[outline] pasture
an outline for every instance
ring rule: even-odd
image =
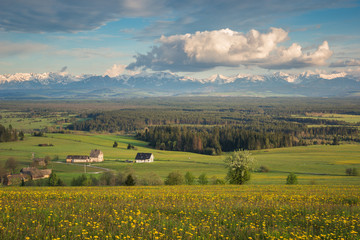
[[[101,163],[93,163],[85,168],[88,174],[96,174],[105,171],[94,167],[101,167],[116,171],[122,171],[131,167],[139,177],[152,171],[164,179],[171,171],[178,171],[184,174],[188,171],[198,176],[204,172],[209,177],[225,178],[226,170],[223,161],[227,156],[227,152],[219,156],[212,156],[185,152],[156,150],[148,147],[146,142],[137,140],[133,137],[113,134],[95,134],[84,132],[74,132],[70,134],[47,134],[43,137],[26,136],[24,141],[0,143],[0,163],[4,163],[9,157],[14,157],[19,163],[18,171],[22,167],[28,166],[31,162],[32,152],[37,157],[49,156],[53,158],[58,155],[59,160],[52,161],[50,166],[68,185],[72,178],[84,173],[85,169],[83,165],[64,164],[67,155],[88,155],[91,149],[102,149],[105,161]],[[249,184],[284,184],[287,175],[291,172],[298,174],[299,184],[329,184],[333,185],[350,184],[360,184],[360,177],[350,177],[345,175],[345,168],[360,168],[360,144],[344,144],[339,146],[319,145],[299,147],[271,149],[251,151],[257,160],[255,171]],[[155,157],[155,162],[142,164],[125,163],[125,161],[134,159],[137,152],[152,152]],[[265,166],[271,171],[267,173],[256,172],[260,166]],[[135,146],[136,150],[128,150],[126,146],[130,143]],[[38,144],[53,144],[53,147],[39,147]],[[112,147],[115,140],[119,143],[117,148]]]

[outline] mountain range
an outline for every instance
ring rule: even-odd
[[[58,73],[44,73],[40,74],[30,73],[21,73],[0,75],[0,99],[35,99],[48,98],[53,99],[66,98],[85,99],[108,98],[139,97],[162,96],[255,96],[259,97],[274,96],[294,96],[317,97],[337,97],[360,96],[360,78],[344,73],[326,74],[312,73],[290,74],[279,72],[266,75],[248,75],[240,74],[229,77],[217,74],[205,79],[200,79],[177,75],[172,73],[164,72],[157,72],[153,73],[143,72],[132,75],[121,75],[114,77],[94,75],[81,75],[77,76],[62,72]]]

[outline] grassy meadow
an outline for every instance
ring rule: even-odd
[[[112,187],[97,187],[11,188],[0,188],[0,239],[6,239],[360,239],[360,188],[353,186],[279,186],[274,185],[264,186],[228,186],[208,186]]]
[[[51,162],[51,167],[68,185],[72,178],[84,173],[85,169],[83,165],[65,164],[66,155],[89,154],[91,149],[102,149],[105,161],[101,163],[93,163],[85,168],[88,174],[99,174],[105,170],[96,167],[117,171],[121,171],[131,167],[139,177],[150,172],[155,173],[164,179],[171,171],[178,171],[184,174],[188,171],[192,172],[196,177],[205,172],[209,177],[225,178],[226,170],[223,162],[228,153],[218,156],[211,156],[185,152],[156,150],[148,147],[146,142],[139,141],[130,136],[110,134],[95,134],[84,132],[75,132],[71,134],[47,134],[43,137],[26,136],[24,141],[1,143],[0,148],[0,162],[4,162],[10,157],[14,157],[19,163],[19,168],[30,165],[32,153],[37,157],[49,156],[53,158],[58,155],[59,160]],[[344,144],[338,146],[324,145],[260,150],[252,152],[257,160],[255,171],[249,184],[284,184],[287,175],[291,172],[297,173],[300,184],[360,184],[360,177],[350,177],[345,175],[345,168],[360,168],[360,144]],[[155,162],[142,164],[125,163],[125,161],[134,159],[137,152],[152,152],[155,157]],[[267,173],[255,172],[261,166],[265,166],[271,171]],[[128,150],[126,146],[130,143],[135,146],[136,150]],[[46,147],[37,146],[44,143],[55,145]],[[117,148],[112,147],[115,140],[119,143]]]

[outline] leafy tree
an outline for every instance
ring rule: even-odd
[[[55,173],[53,171],[50,175],[49,179],[48,180],[48,185],[51,186],[58,186],[59,180],[59,179]]]
[[[250,180],[250,172],[254,166],[255,162],[254,158],[249,151],[234,151],[230,156],[225,159],[225,163],[227,168],[228,168],[227,180],[228,180],[230,184],[243,184]]]
[[[5,168],[4,168],[2,164],[0,166],[0,185],[2,185],[4,179],[5,179],[7,172]]]
[[[204,173],[203,173],[199,176],[198,181],[200,185],[207,185],[208,183],[208,178],[206,174]]]
[[[59,177],[58,179],[57,186],[66,186],[65,182],[61,179]]]
[[[298,184],[297,176],[293,173],[290,173],[287,178],[286,183],[287,184],[291,185]]]
[[[113,147],[113,148],[117,148],[118,147],[118,143],[115,141],[114,140]]]
[[[77,177],[72,179],[71,185],[74,186],[90,186],[91,184],[91,180],[87,178],[88,177],[84,174],[81,175]]]
[[[176,171],[177,172],[173,172],[169,173],[169,174],[166,179],[165,182],[166,185],[179,185],[183,184],[185,180],[184,179],[183,175]]]
[[[102,185],[113,186],[115,185],[115,174],[114,176],[113,172],[107,171],[101,174],[99,182],[101,186]]]
[[[19,135],[20,140],[24,140],[24,135],[23,131],[20,131],[18,135]]]
[[[133,186],[137,183],[136,182],[132,174],[129,174],[126,179],[125,184],[127,186]]]
[[[11,170],[12,173],[14,173],[15,169],[16,169],[18,164],[15,158],[13,157],[9,157],[5,163],[5,168]]]
[[[333,140],[332,145],[340,145],[339,138],[338,136],[334,136]]]
[[[184,175],[185,179],[185,184],[190,185],[196,184],[195,183],[195,176],[190,172],[186,172],[185,177]]]

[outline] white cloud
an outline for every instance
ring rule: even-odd
[[[134,75],[139,73],[139,72],[128,70],[126,70],[127,65],[119,64],[114,64],[111,68],[107,69],[103,76],[107,76],[106,75],[112,78],[112,77],[116,77],[121,75],[124,74]]]
[[[303,53],[300,45],[293,43],[290,47],[286,48],[278,45],[288,39],[288,32],[280,28],[271,28],[269,32],[265,33],[261,33],[255,30],[251,30],[246,34],[228,29],[224,29],[212,31],[197,32],[193,34],[175,35],[167,37],[163,36],[158,40],[159,45],[153,47],[151,53],[135,55],[136,61],[128,66],[129,69],[142,68],[149,68],[153,70],[190,71],[199,71],[213,68],[217,66],[237,66],[241,65],[252,66],[257,66],[268,69],[295,68],[300,68],[308,66],[313,66],[324,65],[326,60],[333,54],[326,41],[313,52],[309,52]]]

